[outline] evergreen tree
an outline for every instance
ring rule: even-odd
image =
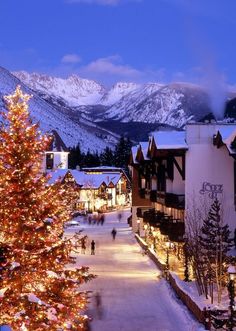
[[[128,169],[128,165],[131,147],[132,147],[132,144],[129,138],[127,138],[127,139],[122,136],[120,139],[120,140],[116,146],[114,154],[114,160],[115,166],[122,168],[126,170]]]
[[[206,275],[211,285],[214,281],[217,285],[218,291],[218,302],[221,298],[221,294],[222,282],[226,271],[225,267],[227,260],[227,253],[232,246],[232,239],[230,239],[230,231],[228,225],[222,225],[221,209],[221,205],[217,198],[215,199],[210,209],[207,217],[204,221],[201,230],[201,234],[199,237],[201,247],[204,255],[203,258],[205,265]],[[214,293],[211,293],[212,298]]]
[[[94,154],[90,152],[90,150],[89,148],[84,158],[83,167],[93,167],[100,166],[100,158],[98,154],[98,152],[94,153]]]
[[[80,148],[80,144],[78,144],[78,145],[71,148],[70,149],[69,151],[68,162],[69,169],[74,169],[78,166],[84,165],[83,164],[84,158],[84,154],[82,153]]]
[[[113,166],[114,164],[114,155],[112,149],[108,147],[106,147],[104,151],[100,154],[100,157],[101,165],[108,166]]]
[[[1,259],[4,263],[4,267],[1,272],[0,287],[1,298],[0,303],[0,325],[8,324],[13,331],[23,330],[38,331],[48,330],[52,331],[65,330],[84,330],[84,323],[86,319],[82,313],[86,304],[86,295],[79,291],[79,284],[90,279],[92,275],[88,275],[88,268],[74,268],[75,259],[71,255],[73,248],[73,240],[62,239],[63,227],[64,222],[70,220],[71,210],[70,195],[66,189],[58,183],[54,185],[49,185],[47,176],[42,173],[42,161],[49,142],[49,138],[41,135],[38,129],[38,125],[33,125],[29,117],[28,108],[29,96],[23,94],[19,86],[13,95],[6,97],[8,112],[3,112],[4,122],[1,128],[0,137],[0,235]]]

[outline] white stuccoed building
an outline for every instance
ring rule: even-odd
[[[236,185],[236,149],[232,148],[236,137],[236,124],[206,123],[191,123],[186,126],[186,141],[188,148],[186,155],[185,191],[185,205],[186,219],[188,219],[188,211],[194,208],[198,208],[203,211],[217,198],[222,204],[222,213],[224,222],[229,224],[231,230],[234,230],[236,226],[236,207],[235,203]]]
[[[132,169],[132,226],[134,231],[142,230],[142,225],[151,217],[151,223],[155,226],[155,219],[161,212],[170,222],[185,222],[189,222],[194,213],[196,223],[200,212],[202,217],[206,217],[210,206],[216,197],[220,202],[223,221],[228,224],[232,233],[236,227],[236,124],[215,122],[213,123],[190,123],[186,125],[185,131],[159,131],[152,134],[146,144],[142,143],[132,149],[130,165]],[[145,215],[146,211],[150,213]]]
[[[50,171],[58,169],[68,169],[68,156],[69,152],[68,149],[56,130],[52,130],[51,132],[51,136],[53,137],[48,151],[45,152],[45,157],[43,161],[43,169],[47,171]]]

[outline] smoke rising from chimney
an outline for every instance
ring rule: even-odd
[[[203,85],[207,91],[210,99],[210,107],[216,119],[216,120],[220,120],[224,118],[225,102],[226,104],[227,96],[227,89],[224,76],[221,72],[217,71],[215,67],[214,66],[213,61],[206,61],[209,63],[202,69],[204,69],[203,80]]]

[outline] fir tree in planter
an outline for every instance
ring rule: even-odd
[[[205,266],[205,275],[210,286],[212,301],[213,303],[213,287],[215,283],[217,287],[218,297],[218,302],[222,301],[221,300],[221,296],[223,281],[226,274],[227,257],[227,252],[231,249],[232,245],[232,240],[230,237],[230,231],[228,225],[223,225],[221,214],[221,203],[216,198],[211,206],[207,217],[204,221],[201,230],[201,234],[199,238],[203,253],[203,257]]]

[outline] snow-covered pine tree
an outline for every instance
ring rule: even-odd
[[[79,286],[83,282],[92,278],[87,267],[75,267],[75,258],[71,256],[74,248],[72,240],[62,238],[63,224],[70,219],[71,209],[67,197],[67,190],[58,183],[54,185],[48,185],[48,177],[42,172],[42,163],[45,151],[49,143],[49,138],[40,134],[37,124],[33,124],[29,116],[28,107],[29,96],[24,94],[18,86],[13,95],[6,97],[7,112],[3,112],[4,122],[1,127],[0,134],[0,243],[2,255],[1,259],[2,267],[0,281],[0,325],[8,324],[13,331],[74,330],[84,330],[84,324],[86,317],[82,315],[87,301],[85,293],[80,292]]]
[[[221,213],[221,205],[218,199],[215,199],[212,204],[208,213],[208,216],[204,219],[199,238],[203,254],[203,258],[205,266],[205,274],[208,280],[210,287],[211,296],[213,301],[213,284],[215,283],[217,287],[218,297],[218,302],[221,302],[222,283],[227,270],[226,265],[227,259],[227,253],[232,246],[232,240],[230,237],[230,231],[228,225],[223,225]]]

